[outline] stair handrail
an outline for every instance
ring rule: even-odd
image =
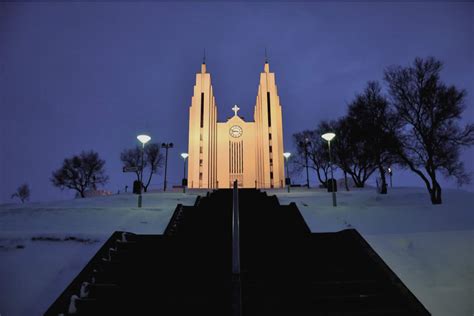
[[[240,238],[239,215],[239,204],[238,183],[236,179],[233,184],[232,217],[232,275],[233,291],[232,302],[233,316],[241,316],[242,307],[241,280],[240,273],[241,275],[240,262]]]
[[[233,220],[232,225],[232,273],[238,275],[240,274],[240,240],[239,217],[239,208],[238,187],[237,180],[235,180],[233,186],[233,199],[232,216]]]

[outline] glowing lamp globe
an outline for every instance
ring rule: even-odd
[[[184,159],[187,159],[189,155],[188,153],[181,153],[181,157]]]
[[[289,152],[285,152],[284,154],[283,152],[283,156],[287,159],[291,156],[291,153]]]
[[[146,144],[147,142],[151,140],[151,137],[147,135],[143,135],[145,134],[141,135],[138,135],[137,138],[142,144]]]
[[[327,141],[329,142],[336,136],[335,133],[326,133],[321,136],[321,137]]]

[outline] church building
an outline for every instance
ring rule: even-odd
[[[201,66],[201,72],[196,74],[196,81],[189,111],[188,188],[231,188],[236,179],[240,188],[283,188],[285,184],[283,146],[282,111],[275,81],[275,74],[271,72],[268,61],[266,61],[260,79],[254,112],[254,120],[249,122],[245,121],[238,115],[239,108],[236,104],[228,111],[233,110],[233,116],[225,122],[218,122],[217,107],[211,82],[211,75],[207,72],[205,61]]]

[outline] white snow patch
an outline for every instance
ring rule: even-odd
[[[348,228],[356,228],[433,315],[474,315],[474,193],[458,190],[444,190],[444,204],[435,206],[430,203],[427,192],[421,188],[394,188],[385,196],[377,194],[374,189],[356,189],[349,192],[341,191],[337,193],[338,206],[333,208],[330,194],[321,190],[292,189],[291,193],[281,190],[270,190],[270,194],[277,194],[282,204],[296,203],[312,231],[317,232],[337,231]],[[185,194],[175,193],[151,193],[143,195],[144,209],[136,208],[137,196],[128,194],[45,203],[27,203],[20,205],[0,205],[0,315],[39,315],[45,311],[97,251],[113,231],[120,230],[138,233],[159,234],[163,232],[177,204],[193,205],[198,192]]]
[[[120,230],[148,234],[162,234],[178,203],[192,206],[198,193],[151,193],[143,195],[143,208],[137,208],[137,195],[128,194],[53,202],[0,205],[0,315],[14,316],[19,315],[42,315],[114,231]]]
[[[444,190],[443,195],[443,205],[432,205],[426,190],[422,188],[389,188],[389,195],[380,195],[373,189],[355,189],[349,192],[343,191],[337,192],[338,207],[333,207],[331,194],[323,190],[311,189],[297,189],[290,193],[280,190],[269,191],[270,194],[276,194],[283,205],[295,201],[308,225],[313,232],[337,231],[348,228],[356,228],[397,275],[433,315],[461,315],[470,316],[474,314],[474,193],[460,190]]]

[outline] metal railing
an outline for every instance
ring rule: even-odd
[[[240,238],[239,215],[239,205],[238,182],[234,181],[233,187],[232,224],[232,278],[233,288],[232,307],[234,316],[240,316],[241,314],[242,297],[241,294],[241,282],[240,251]]]
[[[239,207],[238,188],[237,181],[234,181],[233,192],[233,199],[232,216],[233,220],[232,227],[232,274],[240,274],[240,242],[239,219]]]

